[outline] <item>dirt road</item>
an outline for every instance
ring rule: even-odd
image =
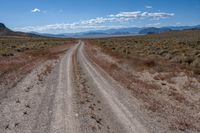
[[[84,42],[80,42],[72,47],[66,52],[66,54],[59,59],[45,62],[35,69],[22,80],[13,88],[9,92],[7,96],[0,101],[0,133],[95,133],[146,133],[147,129],[143,125],[140,119],[140,112],[138,112],[137,100],[131,96],[129,92],[121,86],[114,80],[103,70],[88,57],[84,49]]]

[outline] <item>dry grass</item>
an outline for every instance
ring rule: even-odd
[[[87,40],[89,43],[97,45],[102,48],[103,48],[105,52],[109,54],[118,58],[128,59],[132,61],[132,66],[141,69],[154,68],[160,71],[170,71],[170,68],[177,68],[186,69],[190,71],[194,74],[199,75],[200,73],[200,30],[188,30],[184,31],[176,31],[164,33],[156,35],[137,36],[133,37],[108,38],[100,39],[93,39]]]
[[[52,60],[56,59],[70,47],[75,41],[76,40],[68,39],[46,38],[40,38],[20,37],[0,37],[0,55],[0,68],[0,98],[2,98],[6,96],[7,92],[11,89],[28,73],[36,67],[42,63],[48,60]],[[43,74],[42,75],[48,74],[50,72],[51,68],[52,67],[48,66],[47,67]],[[9,54],[12,53],[12,55]],[[43,78],[38,78],[41,79]]]
[[[198,62],[196,66],[194,61],[200,58],[199,56],[195,56],[200,50],[199,39],[200,41],[200,33],[199,29],[194,31],[171,32],[158,35],[152,35],[131,37],[96,39],[87,40],[87,52],[91,58],[115,79],[132,92],[132,95],[138,99],[141,103],[141,111],[146,110],[149,117],[146,121],[151,122],[157,120],[154,124],[159,124],[168,129],[169,132],[200,132],[200,117],[199,113],[200,107],[199,101],[200,89],[196,83],[199,84],[199,75],[195,71],[199,72]],[[113,60],[112,62],[105,58],[99,58],[104,54],[109,55]],[[182,56],[185,57],[180,59],[183,61],[173,60]],[[142,75],[133,75],[137,73]],[[143,79],[142,80],[143,76],[148,76]],[[98,51],[94,49],[101,49]],[[167,50],[164,52],[160,51]]]
[[[50,74],[53,68],[51,65],[46,65],[45,69],[39,74],[36,76],[38,76],[38,80],[41,81],[43,81],[44,77],[45,77],[49,74]]]
[[[34,60],[41,58],[56,58],[56,55],[60,53],[57,52],[61,52],[66,49],[65,45],[67,44],[71,44],[76,41],[75,40],[67,39],[47,38],[43,38],[19,37],[0,37],[0,75],[7,72],[13,71],[29,63],[34,62]]]
[[[8,37],[4,36],[5,37],[0,37],[0,56],[6,57],[13,56],[19,53],[27,51],[34,50],[35,51],[44,49],[68,43],[71,43],[75,41],[76,40],[68,39],[50,38],[32,37],[15,37],[17,36],[12,37]]]

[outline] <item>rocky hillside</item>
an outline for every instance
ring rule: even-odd
[[[31,33],[17,32],[13,31],[8,28],[2,23],[0,23],[0,36],[22,36],[35,37],[39,37],[40,35],[33,34]]]

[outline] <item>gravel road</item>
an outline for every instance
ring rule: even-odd
[[[90,59],[84,49],[84,42],[80,41],[79,43],[71,47],[63,56],[58,59],[48,61],[43,63],[38,67],[36,68],[19,82],[15,87],[10,90],[5,98],[1,99],[0,104],[0,133],[146,133],[147,129],[143,125],[141,120],[139,119],[142,114],[138,111],[137,100],[125,89],[114,80],[102,69]]]

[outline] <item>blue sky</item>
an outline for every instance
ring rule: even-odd
[[[33,31],[47,33],[58,33],[77,32],[91,30],[104,29],[126,27],[138,27],[153,26],[157,27],[166,26],[192,25],[196,25],[200,24],[200,0],[133,0],[0,0],[0,22],[4,23],[13,30],[24,31],[28,32]]]

